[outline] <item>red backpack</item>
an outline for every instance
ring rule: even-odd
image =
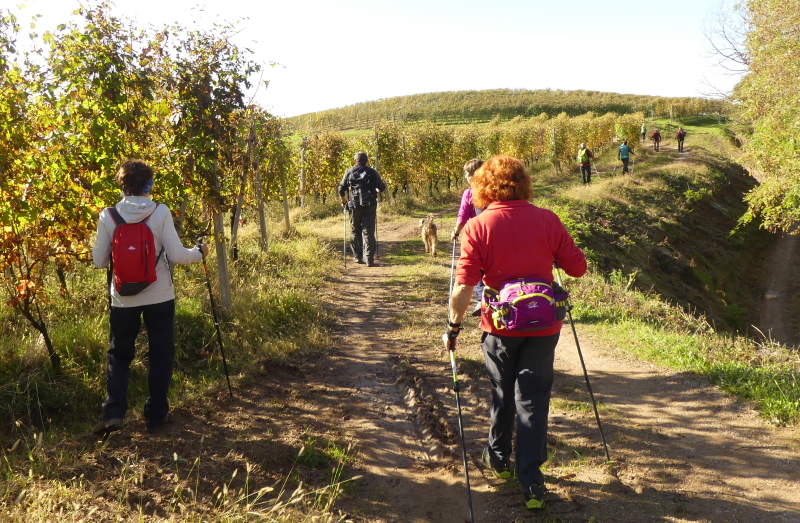
[[[111,258],[111,271],[113,275],[115,288],[121,296],[131,296],[139,293],[157,280],[156,266],[163,252],[163,247],[156,258],[154,237],[147,223],[155,210],[143,220],[137,223],[127,223],[113,206],[108,210],[116,226],[113,234]]]

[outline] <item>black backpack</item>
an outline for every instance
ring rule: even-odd
[[[361,166],[349,174],[349,197],[351,205],[356,208],[366,207],[377,204],[375,191],[370,187],[372,178],[367,167]]]

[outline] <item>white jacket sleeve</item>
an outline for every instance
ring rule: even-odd
[[[95,267],[100,268],[105,268],[108,264],[111,256],[112,244],[112,236],[109,232],[107,222],[114,222],[108,212],[104,209],[99,215],[97,229],[97,233],[92,252],[92,257]]]
[[[163,221],[161,236],[161,243],[168,260],[176,264],[185,265],[191,264],[202,260],[202,252],[196,247],[189,249],[184,247],[174,225],[171,211],[165,206],[163,206],[166,211],[166,216]]]

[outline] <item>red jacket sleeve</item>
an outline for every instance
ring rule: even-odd
[[[587,263],[584,253],[575,244],[573,239],[569,234],[560,219],[556,218],[557,222],[553,228],[556,234],[555,241],[555,249],[554,254],[555,262],[559,268],[563,269],[569,276],[576,277],[581,277],[587,272]]]

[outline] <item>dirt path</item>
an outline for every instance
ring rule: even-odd
[[[392,287],[385,284],[398,268],[388,266],[379,259],[377,268],[351,264],[341,280],[349,305],[349,312],[342,320],[344,332],[338,356],[341,366],[337,369],[335,381],[338,391],[331,407],[340,410],[343,431],[357,442],[360,470],[365,476],[355,496],[343,499],[341,505],[360,522],[409,522],[456,521],[454,514],[466,514],[466,494],[462,472],[453,459],[455,439],[448,410],[441,404],[440,395],[448,399],[445,377],[449,378],[449,368],[441,362],[431,363],[430,356],[408,345],[408,340],[399,339],[395,332],[398,326],[392,319],[399,305],[393,304]],[[387,225],[381,232],[381,247],[386,249],[416,233],[410,218],[407,223]],[[476,489],[487,488],[474,478]],[[414,365],[421,357],[425,362],[420,368]],[[424,375],[433,370],[438,376]]]
[[[638,522],[642,521],[703,522],[775,521],[800,523],[800,473],[797,468],[800,446],[797,430],[769,426],[754,412],[697,377],[663,370],[629,358],[617,348],[605,347],[595,340],[580,340],[598,399],[614,465],[607,466],[592,411],[573,407],[576,402],[587,406],[583,376],[570,328],[566,325],[556,355],[557,380],[551,413],[550,449],[553,454],[545,472],[553,500],[543,513],[522,510],[519,489],[488,477],[478,461],[488,426],[489,385],[478,362],[461,364],[462,402],[475,512],[477,522],[566,521]],[[349,307],[342,320],[343,337],[330,372],[333,388],[326,393],[327,413],[356,444],[359,460],[355,466],[365,479],[339,502],[353,521],[368,523],[411,522],[461,522],[467,516],[466,497],[448,359],[437,348],[435,332],[429,340],[405,339],[393,315],[416,306],[397,299],[398,288],[392,284],[404,267],[381,264],[377,267],[351,266],[340,282],[340,292],[347,296]],[[386,224],[380,234],[384,250],[416,236],[413,219]],[[475,358],[477,347],[464,348],[458,354]],[[444,273],[450,268],[448,259],[439,262]],[[444,313],[429,307],[430,314]]]
[[[800,473],[797,467],[800,450],[798,430],[769,426],[750,408],[735,401],[702,378],[666,370],[629,358],[613,347],[604,347],[592,340],[583,340],[581,344],[598,399],[611,410],[603,417],[613,459],[618,462],[618,479],[607,477],[608,491],[604,500],[595,498],[592,503],[598,504],[602,514],[614,513],[616,518],[608,521],[709,521],[732,522],[753,521],[800,522]],[[571,332],[563,332],[555,367],[580,387],[581,369]],[[591,495],[590,491],[605,481],[601,478],[595,483],[590,469],[577,472],[577,478],[564,482],[574,497]],[[552,418],[556,434],[563,434],[564,416],[554,412]]]

